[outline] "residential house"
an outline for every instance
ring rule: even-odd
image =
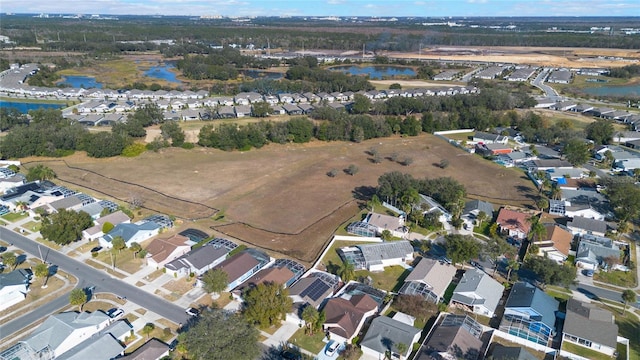
[[[464,222],[464,227],[469,230],[472,230],[477,223],[476,222],[480,213],[484,213],[485,221],[491,221],[493,217],[494,208],[492,204],[488,202],[480,200],[471,200],[466,202],[462,213],[461,218]]]
[[[471,269],[466,271],[454,291],[451,301],[453,303],[459,304],[468,309],[474,313],[490,317],[494,316],[497,307],[504,291],[504,286],[484,272],[478,269]]]
[[[507,333],[548,347],[555,333],[556,313],[558,310],[559,302],[533,285],[525,282],[519,282],[513,285],[505,305],[504,315],[500,324],[499,329]]]
[[[449,359],[476,359],[480,358],[483,345],[481,338],[483,333],[482,325],[467,315],[462,315],[446,314],[440,323],[434,325],[430,335],[426,341],[420,348],[414,358],[416,360]]]
[[[531,229],[531,225],[528,219],[532,216],[532,214],[525,212],[505,207],[500,209],[496,222],[498,225],[501,232],[518,239],[525,239]]]
[[[561,264],[567,260],[573,239],[573,234],[558,225],[550,224],[545,224],[545,236],[540,239],[535,239],[534,244],[538,246],[538,255],[552,259]]]
[[[191,250],[190,240],[188,237],[176,234],[168,238],[158,238],[153,240],[146,248],[147,253],[146,257],[148,266],[159,268],[163,267],[168,263],[187,253]]]
[[[577,216],[567,223],[568,229],[574,234],[588,234],[600,236],[604,236],[606,232],[607,228],[606,222],[599,220],[587,218],[585,217]]]
[[[559,169],[569,169],[573,168],[573,165],[567,161],[563,160],[555,159],[540,159],[532,161],[532,166],[529,166],[529,171],[533,172],[542,171],[546,171],[552,169],[556,170]]]
[[[286,103],[282,105],[282,107],[287,114],[290,115],[301,115],[303,112],[301,108],[297,105],[292,103]]]
[[[83,206],[76,211],[81,211],[85,212],[91,216],[91,217],[94,221],[99,218],[104,210],[104,208],[98,202],[94,202]]]
[[[617,342],[618,326],[615,322],[615,318],[611,312],[605,309],[598,307],[594,304],[584,303],[572,298],[567,301],[566,310],[566,316],[563,329],[563,343],[572,343],[604,354],[610,356],[615,356],[616,352]]]
[[[99,310],[92,313],[85,312],[81,313],[75,312],[67,312],[51,315],[25,339],[20,341],[16,346],[22,351],[24,351],[24,359],[33,358],[45,359],[48,358],[58,358],[84,341],[90,338],[104,329],[111,323],[112,319],[107,315]]]
[[[576,267],[595,270],[599,267],[606,268],[610,267],[607,263],[610,258],[614,262],[618,262],[620,258],[620,248],[610,239],[605,237],[586,234],[580,236],[578,247],[576,251]]]
[[[419,295],[425,298],[425,300],[437,303],[443,299],[444,293],[455,276],[457,269],[453,265],[443,262],[427,258],[420,258],[419,262],[414,267],[409,275],[405,278],[404,283],[398,293],[409,295]]]
[[[546,80],[546,82],[553,83],[568,84],[570,83],[572,78],[572,72],[566,69],[558,69],[560,70],[555,70],[551,72],[548,76]]]
[[[578,105],[576,102],[572,101],[564,101],[556,103],[552,107],[551,105],[551,109],[559,111],[568,111],[577,106]]]
[[[440,214],[438,220],[443,223],[451,220],[451,215],[445,208],[432,198],[423,194],[419,194],[419,198],[418,203],[413,207],[424,215],[428,213],[436,212]]]
[[[82,238],[90,241],[95,240],[99,238],[104,235],[103,230],[104,224],[109,223],[115,226],[122,223],[130,223],[130,218],[122,211],[118,210],[118,211],[111,213],[99,218],[94,221],[95,225],[94,226],[84,230],[82,233]]]
[[[268,264],[271,260],[269,256],[255,249],[247,249],[226,259],[214,267],[213,269],[219,269],[227,273],[228,285],[225,291],[232,290],[255,274]]]
[[[171,261],[167,262],[164,266],[168,274],[176,276],[186,276],[192,273],[198,276],[213,268],[225,260],[230,252],[238,246],[238,245],[228,240],[220,238],[215,238],[202,246],[194,249],[179,257]]]
[[[379,305],[370,295],[364,293],[357,295],[345,295],[342,297],[331,298],[327,300],[323,308],[325,315],[325,322],[322,328],[329,333],[332,339],[342,342],[350,343],[354,336],[356,336],[364,324],[367,318],[377,313]]]
[[[19,303],[25,299],[28,291],[29,291],[29,286],[33,275],[31,271],[27,269],[19,269],[6,273],[0,273],[0,312],[12,306]]]
[[[131,353],[117,359],[120,360],[159,360],[164,358],[168,356],[171,350],[170,346],[159,340],[152,338],[140,347]]]
[[[475,145],[475,152],[482,155],[486,157],[493,156],[504,155],[513,152],[513,149],[509,145],[500,143],[493,143],[487,144],[479,143]]]
[[[127,336],[130,336],[133,327],[125,320],[121,320],[113,323],[71,349],[60,356],[56,357],[56,360],[83,360],[87,359],[98,360],[111,360],[118,357],[124,353],[125,346],[123,345]]]
[[[108,233],[100,237],[99,242],[101,247],[109,249],[113,247],[112,242],[115,237],[120,237],[124,240],[126,245],[130,246],[131,243],[135,242],[139,244],[148,239],[158,234],[160,229],[159,225],[153,222],[139,222],[137,223],[121,223],[117,225]]]
[[[271,267],[260,270],[234,289],[233,294],[240,296],[246,291],[261,284],[274,283],[286,287],[286,283],[294,277],[294,273],[286,267]]]
[[[403,265],[408,261],[413,261],[413,247],[409,241],[403,240],[397,241],[367,244],[362,244],[351,247],[340,248],[339,253],[343,260],[352,263],[356,269],[366,269],[370,271],[383,271],[385,267],[397,265]]]
[[[387,215],[370,212],[363,221],[377,228],[380,235],[383,231],[388,230],[392,236],[403,238],[407,235],[408,229],[404,226],[405,222],[404,216],[398,216],[398,217]]]
[[[237,105],[234,107],[235,115],[238,118],[249,116],[252,114],[252,110],[251,106],[247,105]]]
[[[66,197],[51,202],[46,206],[53,211],[51,212],[56,212],[61,209],[77,211],[84,205],[82,199],[76,195],[73,195]]]
[[[337,291],[340,285],[340,280],[338,276],[328,273],[320,271],[313,271],[307,276],[300,279],[289,288],[289,295],[295,304],[299,304],[299,307],[310,305],[317,309],[319,308],[323,301],[323,300],[332,295]]]
[[[560,200],[551,200],[550,203],[549,213],[553,215],[565,216],[570,218],[581,217],[599,220],[604,220],[606,216],[610,211],[609,203],[607,199],[593,188],[582,186],[581,181],[574,184],[567,180],[566,184],[558,185],[561,189]],[[572,189],[571,186],[579,186],[579,189]]]
[[[407,359],[413,348],[413,345],[419,341],[422,332],[412,324],[397,320],[396,318],[405,318],[407,317],[394,316],[394,318],[384,316],[380,316],[373,319],[369,327],[360,344],[361,349],[364,354],[378,359],[383,359],[388,351],[392,352],[392,357],[396,356],[405,359]],[[398,348],[398,344],[404,344],[405,348],[401,352]],[[404,315],[401,313],[396,313],[396,315]]]
[[[508,137],[502,135],[483,132],[478,131],[473,134],[472,141],[473,143],[490,144],[507,144],[508,140]]]

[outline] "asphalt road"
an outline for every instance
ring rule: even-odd
[[[47,262],[72,275],[79,279],[78,286],[84,288],[94,286],[96,292],[112,293],[125,298],[130,301],[171,321],[178,323],[186,324],[189,318],[184,309],[114,277],[103,271],[98,270],[83,263],[73,259],[57,251],[41,245],[34,241],[3,227],[0,227],[0,240],[10,243],[35,257],[40,258],[40,250]],[[27,314],[0,326],[0,340],[19,329],[27,326],[37,319],[47,316],[68,303],[68,293]]]
[[[619,302],[622,306],[623,302],[621,292],[614,291],[580,283],[576,285],[572,285],[569,287],[573,290],[584,294],[591,299],[605,299],[617,302]],[[635,303],[633,304],[629,304],[629,306],[633,306],[640,309],[640,304]]]
[[[531,83],[545,92],[546,97],[558,100],[561,98],[557,92],[550,86],[544,84],[544,79],[551,69],[546,68],[541,71]]]

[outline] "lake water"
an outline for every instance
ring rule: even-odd
[[[390,78],[396,76],[415,76],[416,74],[414,70],[410,68],[405,67],[389,66],[368,66],[364,67],[352,66],[337,66],[329,69],[331,70],[344,72],[353,75],[368,75],[370,79],[375,79]]]
[[[273,79],[275,80],[283,78],[283,74],[282,73],[274,72],[268,72],[260,70],[244,70],[240,72],[245,76],[254,79]]]
[[[59,109],[66,106],[63,104],[38,103],[20,102],[12,102],[8,101],[0,100],[0,108],[7,108],[11,107],[16,108],[22,113],[28,113],[29,110],[34,110],[40,108],[50,109],[48,108]]]
[[[148,70],[144,72],[144,76],[163,80],[174,83],[180,84],[182,82],[176,78],[176,74],[169,70],[174,68],[175,66],[171,64],[165,64],[152,67]]]
[[[58,84],[65,84],[70,86],[74,88],[83,88],[87,89],[92,88],[103,88],[103,83],[98,83],[94,77],[82,76],[64,76],[62,81]]]
[[[640,96],[640,84],[634,84],[636,85],[618,86],[608,86],[589,88],[584,89],[585,92],[593,95],[602,96]]]

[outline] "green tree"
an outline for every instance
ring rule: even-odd
[[[507,278],[507,282],[511,281],[510,280],[511,274],[513,270],[518,271],[520,267],[520,264],[515,257],[513,258],[508,260],[507,265],[507,271],[508,269]]]
[[[579,166],[584,164],[588,161],[590,157],[589,146],[583,139],[573,138],[566,143],[562,151],[568,162],[575,166]]]
[[[177,122],[171,121],[163,123],[160,127],[161,131],[161,135],[165,141],[166,140],[171,139],[171,146],[175,147],[179,147],[183,145],[185,141],[185,134],[184,132]]]
[[[29,168],[26,177],[28,181],[33,181],[40,180],[38,181],[50,180],[55,179],[57,176],[55,172],[50,168],[41,164],[36,165],[36,166]]]
[[[230,359],[245,360],[252,360],[258,358],[261,352],[260,346],[258,342],[258,330],[247,322],[241,315],[223,310],[204,310],[193,325],[189,326],[187,330],[179,335],[178,341],[186,351],[189,359],[198,360],[226,360]]]
[[[270,115],[273,111],[273,110],[269,104],[269,103],[263,101],[261,102],[253,103],[252,106],[252,115],[255,117],[266,117]]]
[[[437,315],[438,310],[437,305],[431,302],[425,301],[421,295],[415,295],[399,294],[395,299],[393,303],[393,308],[399,311],[410,315],[426,323],[430,317]]]
[[[60,209],[58,212],[43,218],[40,233],[46,239],[61,245],[66,245],[72,242],[77,241],[81,238],[82,231],[92,226],[93,226],[93,220],[89,214],[83,211],[78,212],[71,210]]]
[[[351,164],[347,167],[346,171],[349,175],[353,176],[358,173],[359,169],[355,164]]]
[[[386,229],[382,231],[380,237],[382,240],[387,241],[391,240],[393,236],[392,235],[391,231],[390,231],[387,229]]]
[[[622,298],[624,302],[624,311],[626,314],[626,311],[628,303],[635,303],[637,300],[637,295],[634,291],[630,289],[627,289],[622,292]]]
[[[250,323],[259,325],[262,328],[267,328],[273,325],[278,326],[292,308],[293,302],[289,296],[289,291],[282,285],[271,282],[258,284],[254,287],[247,290],[244,296],[244,305],[243,312],[245,316]]]
[[[120,236],[115,236],[112,240],[112,248],[120,253],[121,251],[127,247],[125,240]]]
[[[546,235],[546,229],[544,225],[540,221],[540,215],[533,215],[527,219],[530,225],[530,229],[527,236],[529,249],[535,241],[539,241],[543,240]]]
[[[136,242],[132,242],[129,247],[133,253],[133,254],[134,259],[141,250],[142,252],[142,248],[140,244]]]
[[[635,219],[637,220],[640,216],[640,189],[631,182],[620,182],[618,183],[613,183],[608,186],[607,193],[612,207],[617,217],[621,221],[630,221]]]
[[[354,266],[351,262],[347,261],[343,261],[343,263],[339,270],[339,274],[338,274],[342,280],[346,283],[354,279],[355,277],[355,270]]]
[[[492,260],[494,265],[493,270],[493,274],[495,275],[500,257],[507,253],[512,249],[510,245],[502,238],[497,236],[489,239],[486,243],[481,252],[487,257]]]
[[[472,236],[455,234],[449,234],[445,236],[445,248],[447,256],[451,259],[454,265],[459,264],[463,264],[464,262],[478,257],[480,250],[480,243],[475,239]]]
[[[287,122],[287,127],[289,135],[292,136],[292,141],[296,143],[305,143],[310,141],[313,136],[314,125],[310,120],[305,117],[298,117],[292,119]]]
[[[107,234],[115,227],[112,223],[108,222],[105,222],[102,227],[102,230],[103,234]]]
[[[50,273],[49,268],[45,263],[38,263],[34,268],[34,273],[36,277],[43,279],[43,282],[42,287],[45,288],[47,283],[48,278]]]
[[[7,252],[3,254],[2,255],[2,259],[4,264],[7,266],[12,268],[13,271],[17,265],[17,256],[12,252]]]
[[[574,280],[576,276],[576,269],[572,266],[560,264],[553,260],[548,258],[538,257],[530,257],[524,262],[524,267],[528,270],[533,272],[541,283],[548,285],[558,285],[569,286]]]
[[[477,216],[476,219],[478,223],[477,225],[480,227],[483,223],[488,217],[488,216],[484,211],[480,211]]]
[[[395,346],[396,349],[398,354],[400,355],[400,360],[402,360],[404,357],[408,349],[408,345],[404,343],[396,343]]]
[[[596,145],[610,144],[613,139],[614,129],[612,122],[608,120],[604,119],[599,119],[594,122],[590,123],[585,129],[586,135],[588,139],[593,140]]]
[[[313,336],[314,332],[320,331],[325,320],[323,312],[319,312],[313,305],[307,304],[303,310],[301,316],[305,323],[305,331],[309,336]]]
[[[355,94],[353,103],[351,106],[351,112],[355,114],[363,114],[368,113],[370,109],[372,104],[370,99],[365,96],[361,94]]]
[[[78,306],[79,311],[82,311],[82,306],[86,303],[87,299],[87,295],[85,291],[82,289],[76,288],[71,291],[71,292],[69,296],[69,300],[70,304],[74,306]]]
[[[540,211],[545,211],[543,210],[549,207],[549,202],[547,198],[543,197],[539,197],[536,201],[536,205]]]
[[[225,290],[228,284],[228,276],[226,272],[220,269],[213,269],[206,272],[205,273],[202,278],[204,290],[208,293],[219,293]]]
[[[152,333],[155,328],[155,324],[149,322],[145,324],[142,330],[142,333],[146,335],[148,340],[151,333]]]

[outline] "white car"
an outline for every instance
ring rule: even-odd
[[[111,318],[116,319],[124,315],[124,310],[120,308],[121,309],[114,309],[110,310],[108,314]]]
[[[199,315],[200,311],[197,309],[192,307],[188,307],[190,308],[186,309],[186,313],[191,316],[193,316],[195,317]]]
[[[340,343],[334,340],[331,340],[327,345],[326,349],[325,350],[325,354],[328,356],[333,356],[337,351],[339,347]]]

